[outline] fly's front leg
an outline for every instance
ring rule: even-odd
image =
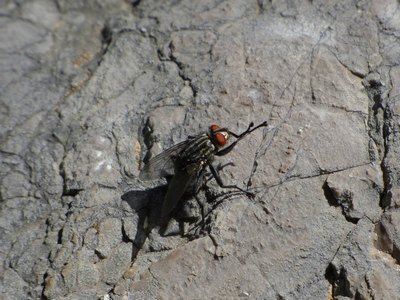
[[[248,127],[243,133],[239,134],[234,133],[224,128],[217,131],[215,132],[222,131],[227,131],[228,133],[236,138],[236,140],[226,148],[222,149],[216,153],[214,155],[221,156],[228,154],[236,145],[239,141],[247,135],[259,128],[261,127],[265,127],[268,125],[266,121],[263,122],[255,127],[253,122],[250,123]]]
[[[236,141],[231,144],[227,147],[215,153],[216,156],[223,156],[227,154],[233,149],[240,139],[237,139]]]
[[[246,194],[248,197],[253,198],[254,198],[255,195],[252,193],[243,189],[236,185],[225,185],[222,180],[217,171],[214,167],[210,162],[207,162],[213,176],[221,188],[231,188],[236,189]]]

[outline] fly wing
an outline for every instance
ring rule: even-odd
[[[190,140],[186,140],[173,146],[162,152],[153,158],[149,160],[147,164],[143,168],[140,172],[139,177],[142,180],[150,180],[159,178],[174,174],[174,159],[186,146],[189,141]]]
[[[169,183],[168,190],[165,196],[163,203],[161,214],[163,218],[170,214],[173,209],[175,208],[179,201],[182,197],[191,182],[195,176],[201,169],[201,165],[193,163],[181,170],[176,170],[175,174]]]

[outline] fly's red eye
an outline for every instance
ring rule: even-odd
[[[219,132],[215,134],[214,133],[214,137],[217,142],[220,146],[222,146],[226,144],[228,139],[228,136],[226,132]]]
[[[214,124],[210,126],[210,131],[213,132],[219,129],[220,127],[217,125]]]
[[[219,126],[214,124],[210,126],[210,130],[213,138],[215,142],[218,146],[223,146],[227,143],[229,136],[227,132],[225,131],[214,133],[216,131],[221,128]]]

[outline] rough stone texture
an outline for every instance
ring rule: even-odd
[[[0,258],[0,299],[219,299],[397,299],[400,294],[400,138],[400,13],[398,1],[188,1],[121,1],[8,0],[0,2]],[[251,122],[269,121],[269,128],[256,131],[227,155],[218,159],[223,180],[241,185],[250,184],[257,197],[250,199],[239,193],[226,193],[211,180],[198,196],[205,209],[205,234],[199,235],[200,205],[189,197],[165,228],[160,229],[159,210],[166,190],[165,181],[141,182],[138,178],[143,159],[206,129],[213,122],[240,133]]]

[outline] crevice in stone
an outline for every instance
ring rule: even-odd
[[[169,45],[169,61],[170,61],[176,64],[179,70],[178,74],[184,82],[188,82],[189,83],[188,86],[192,89],[193,97],[194,98],[195,98],[197,94],[197,90],[194,85],[191,78],[187,76],[185,76],[184,71],[184,64],[177,59],[173,54],[173,50],[174,52],[172,41]]]
[[[354,224],[357,224],[360,219],[361,218],[357,218],[350,216],[350,214],[353,209],[353,205],[352,200],[354,196],[352,192],[350,191],[346,191],[343,193],[338,195],[332,190],[327,181],[325,181],[322,187],[324,192],[325,197],[327,200],[330,206],[338,207],[340,206],[342,211],[342,215],[345,217],[346,221],[350,222]]]
[[[141,2],[141,0],[131,0],[130,3],[133,8],[136,8]]]
[[[63,188],[61,197],[62,196],[69,196],[74,197],[78,195],[84,189],[76,188],[69,188],[67,182],[64,166],[64,156],[63,160],[59,166],[59,175],[61,176],[63,183]]]
[[[333,297],[335,298],[339,296],[349,297],[352,298],[353,296],[350,290],[350,284],[347,278],[347,272],[345,268],[340,268],[340,270],[338,270],[334,264],[330,263],[326,269],[325,272],[325,277],[332,286],[333,290],[332,291]]]
[[[365,78],[365,74],[361,73],[354,69],[350,66],[341,60],[337,53],[336,53],[330,48],[328,48],[329,52],[335,57],[339,64],[343,66],[346,70],[356,77],[362,80]]]
[[[147,149],[146,153],[143,159],[143,162],[146,163],[150,160],[151,156],[151,154],[149,150],[153,147],[155,140],[153,134],[154,130],[153,129],[153,125],[150,120],[148,117],[144,125],[141,130],[141,135],[143,138],[143,142],[145,145]]]
[[[395,243],[389,235],[389,234],[386,228],[382,223],[383,222],[380,222],[375,225],[375,229],[374,230],[377,236],[377,238],[374,243],[374,245],[377,249],[390,255],[395,261],[399,266],[400,264],[400,250],[399,246]]]
[[[58,232],[57,239],[57,244],[62,244],[63,229],[62,227]]]
[[[102,253],[95,249],[94,252],[99,259],[100,260],[102,260],[106,258],[106,256],[102,254]]]
[[[374,289],[371,285],[371,283],[367,273],[364,277],[364,280],[366,284],[368,292],[369,295],[372,300],[375,300]],[[356,291],[355,300],[364,300],[365,298],[364,296],[363,298],[361,294],[358,290]]]
[[[392,200],[392,195],[391,191],[393,183],[392,182],[390,166],[387,165],[385,159],[389,151],[388,141],[392,131],[391,128],[393,127],[391,123],[392,117],[392,113],[389,107],[387,105],[384,110],[383,116],[384,120],[383,129],[383,142],[384,150],[383,157],[381,163],[381,167],[383,175],[384,188],[381,194],[380,201],[380,206],[383,208],[390,207]]]
[[[117,36],[125,32],[129,32],[133,30],[125,28],[116,28],[114,31],[113,25],[106,21],[103,27],[100,32],[101,46],[101,48],[91,62],[89,62],[88,67],[89,71],[93,74],[97,67],[100,66],[105,56],[113,42],[115,41]]]
[[[354,299],[357,300],[363,300],[364,299],[358,290],[357,290],[355,294],[355,295]],[[375,299],[373,298],[372,298],[370,299]]]
[[[112,31],[109,26],[105,25],[101,31],[101,39],[103,46],[103,47],[107,48],[111,43],[112,41],[113,35]]]
[[[264,187],[257,190],[257,186],[253,188],[258,192],[279,186],[283,184],[298,180],[304,180],[316,178],[322,176],[324,176],[338,173],[356,168],[364,166],[370,165],[370,162],[360,164],[351,166],[340,169],[330,170],[321,169],[316,173],[308,175],[302,176],[298,175],[290,176],[285,177],[276,182]]]
[[[369,162],[365,162],[367,163],[363,163],[346,167],[339,169],[333,169],[329,170],[325,169],[320,169],[317,173],[304,176],[294,176],[288,177],[286,181],[292,180],[303,179],[311,179],[317,177],[326,175],[330,175],[353,169],[356,168],[369,165],[371,163]]]
[[[63,196],[69,196],[74,197],[78,195],[82,190],[83,192],[83,189],[64,189],[62,195]]]
[[[373,141],[376,145],[379,157],[372,157],[371,160],[383,160],[383,101],[382,97],[384,85],[381,81],[376,78],[371,78],[368,80],[367,78],[364,82],[364,86],[366,90],[370,100],[369,109],[368,124],[369,132],[368,131],[369,136]]]
[[[370,155],[371,161],[379,161],[383,176],[384,186],[383,190],[380,194],[380,205],[383,209],[391,205],[391,195],[390,191],[392,186],[389,167],[387,166],[385,161],[388,151],[388,146],[387,142],[392,128],[390,120],[392,119],[390,108],[386,105],[387,91],[387,87],[382,81],[379,74],[371,74],[364,80],[363,84],[366,90],[370,100],[368,122],[368,133],[371,141],[370,144]],[[373,149],[375,144],[376,150]],[[377,151],[377,155],[374,153]]]
[[[43,279],[41,284],[42,288],[42,291],[40,297],[41,300],[47,300],[49,299],[45,294],[46,280],[48,276],[49,276],[47,272],[43,274]]]
[[[111,295],[117,295],[115,293],[115,289],[116,285],[112,285],[112,286],[108,292],[107,294],[108,296]],[[114,299],[114,297],[110,298],[113,299]],[[106,298],[105,296],[104,299]]]

